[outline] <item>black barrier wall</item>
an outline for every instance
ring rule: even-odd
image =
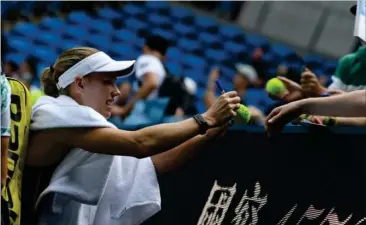
[[[345,224],[349,225],[366,224],[366,130],[339,133],[326,130],[318,130],[290,132],[286,132],[275,138],[269,139],[264,135],[262,131],[246,129],[229,131],[225,137],[208,146],[198,157],[177,171],[159,177],[162,200],[162,210],[143,225],[215,225],[280,224],[284,225],[301,224],[332,225]]]

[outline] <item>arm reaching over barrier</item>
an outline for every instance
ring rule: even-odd
[[[352,117],[366,117],[366,90],[361,90],[348,93],[336,95],[330,97],[320,98],[311,98],[289,103],[273,110],[267,118],[266,121],[266,128],[269,134],[270,135],[275,133],[281,130],[285,125],[293,120],[302,114],[306,114],[325,115],[329,116]]]

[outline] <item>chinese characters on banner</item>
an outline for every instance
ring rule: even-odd
[[[207,201],[202,212],[197,225],[224,225],[223,223],[226,214],[236,193],[236,184],[228,187],[218,185],[217,181],[215,181]],[[234,210],[235,216],[230,220],[232,225],[257,225],[260,219],[259,212],[266,204],[268,195],[261,193],[261,186],[259,182],[255,183],[254,191],[246,190],[240,201]],[[334,208],[329,211],[325,209],[317,209],[311,204],[299,219],[296,225],[306,224],[306,221],[312,221],[317,220],[321,221],[318,225],[351,225],[348,221],[350,221],[353,215],[351,213],[346,219],[340,220]],[[297,208],[297,204],[289,210],[277,224],[278,225],[287,225],[289,219]],[[366,217],[365,217],[352,225],[358,225],[366,224]],[[255,193],[251,195],[248,193]]]

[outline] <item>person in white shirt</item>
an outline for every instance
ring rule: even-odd
[[[165,57],[166,52],[169,46],[169,42],[161,36],[152,35],[147,38],[145,44],[143,48],[143,54],[137,59],[135,69],[135,73],[139,86],[139,88],[136,93],[127,104],[123,107],[114,106],[112,114],[120,116],[124,118],[130,114],[135,104],[138,100],[149,99],[153,99],[158,97],[159,89],[163,82],[167,74],[163,64]]]

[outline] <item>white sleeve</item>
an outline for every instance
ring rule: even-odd
[[[346,91],[345,84],[338,78],[334,76],[332,76],[332,82],[328,87],[329,90],[341,90]]]
[[[163,69],[164,70],[161,62],[157,59],[153,57],[149,56],[142,56],[137,59],[135,70],[136,78],[139,80],[141,80],[144,75],[148,73],[154,73],[158,75],[159,76],[163,73]]]
[[[11,122],[10,111],[11,97],[11,93],[10,86],[7,81],[1,84],[3,85],[7,85],[5,87],[1,87],[6,89],[4,92],[6,97],[5,98],[7,99],[0,99],[2,100],[1,103],[1,136],[10,136],[10,128]]]

